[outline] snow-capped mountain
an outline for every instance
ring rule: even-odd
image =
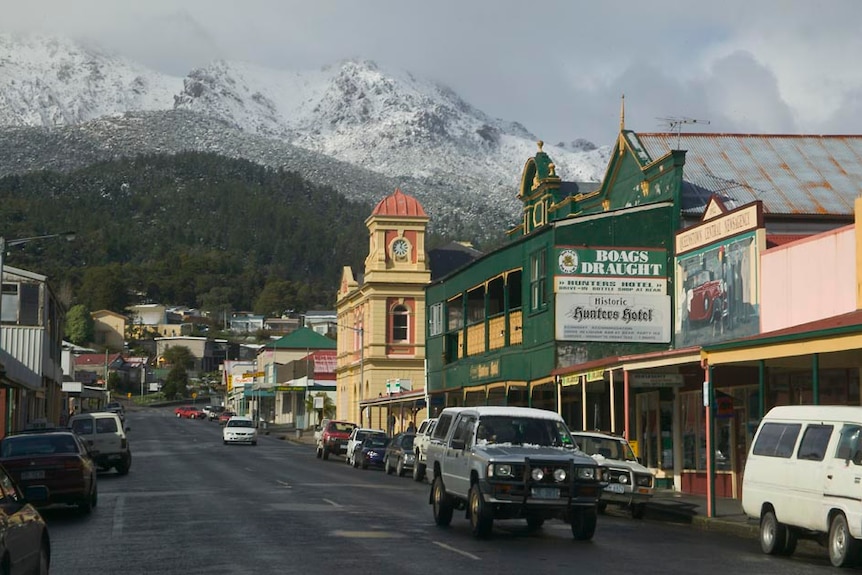
[[[451,89],[404,72],[385,70],[373,62],[348,60],[316,71],[287,71],[263,68],[245,63],[216,61],[181,78],[165,75],[83,44],[57,38],[0,36],[0,148],[4,138],[19,143],[8,155],[0,152],[0,174],[45,168],[69,168],[100,158],[148,152],[169,152],[192,149],[215,151],[297,171],[310,180],[330,184],[345,193],[376,201],[398,184],[421,200],[438,228],[450,217],[499,229],[518,220],[517,187],[525,160],[535,153],[537,137],[520,124],[492,118],[463,101]],[[609,150],[579,139],[567,144],[545,146],[564,180],[599,181],[607,165]],[[42,150],[47,141],[62,140],[62,149]],[[372,188],[356,187],[357,180],[366,182]],[[67,150],[77,157],[63,157]]]

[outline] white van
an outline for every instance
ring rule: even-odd
[[[836,406],[783,406],[773,408],[761,421],[746,462],[743,481],[742,504],[746,514],[760,520],[760,541],[762,550],[769,554],[791,555],[799,538],[814,539],[827,546],[831,563],[838,567],[853,565],[862,553],[862,429],[862,407]]]
[[[132,456],[126,433],[130,430],[116,413],[108,412],[90,412],[72,416],[69,421],[68,426],[84,440],[98,468],[103,471],[114,467],[119,475],[124,475],[129,472]]]

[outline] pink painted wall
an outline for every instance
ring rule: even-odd
[[[855,228],[851,225],[761,252],[761,334],[849,312],[856,310],[856,267]]]

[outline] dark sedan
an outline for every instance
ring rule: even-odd
[[[25,497],[31,497],[34,501],[47,496],[47,491],[44,487],[30,489],[24,495],[4,468],[0,467],[0,554],[5,560],[1,568],[3,573],[18,574],[27,574],[32,573],[45,574],[49,573],[51,548],[47,526],[39,513]]]
[[[89,513],[97,503],[97,474],[96,467],[87,448],[77,434],[68,430],[58,431],[44,431],[24,432],[4,437],[0,443],[0,462],[20,487],[26,491],[29,487],[42,486],[48,489],[47,498],[39,505],[65,504],[77,506],[82,513]]]
[[[412,470],[415,462],[415,456],[413,448],[415,436],[415,433],[408,433],[404,432],[393,437],[387,446],[384,456],[384,461],[383,465],[387,475],[397,471],[398,476],[404,476],[407,470]]]
[[[370,435],[363,440],[363,443],[356,447],[354,454],[354,458],[358,461],[361,468],[366,470],[370,467],[375,467],[382,468],[387,445],[390,441],[388,437],[377,435]]]

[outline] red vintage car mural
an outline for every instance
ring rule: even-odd
[[[690,278],[690,287],[687,294],[688,318],[689,322],[710,322],[720,320],[727,310],[727,297],[725,282],[720,279],[714,279],[714,272],[710,270],[701,270]]]

